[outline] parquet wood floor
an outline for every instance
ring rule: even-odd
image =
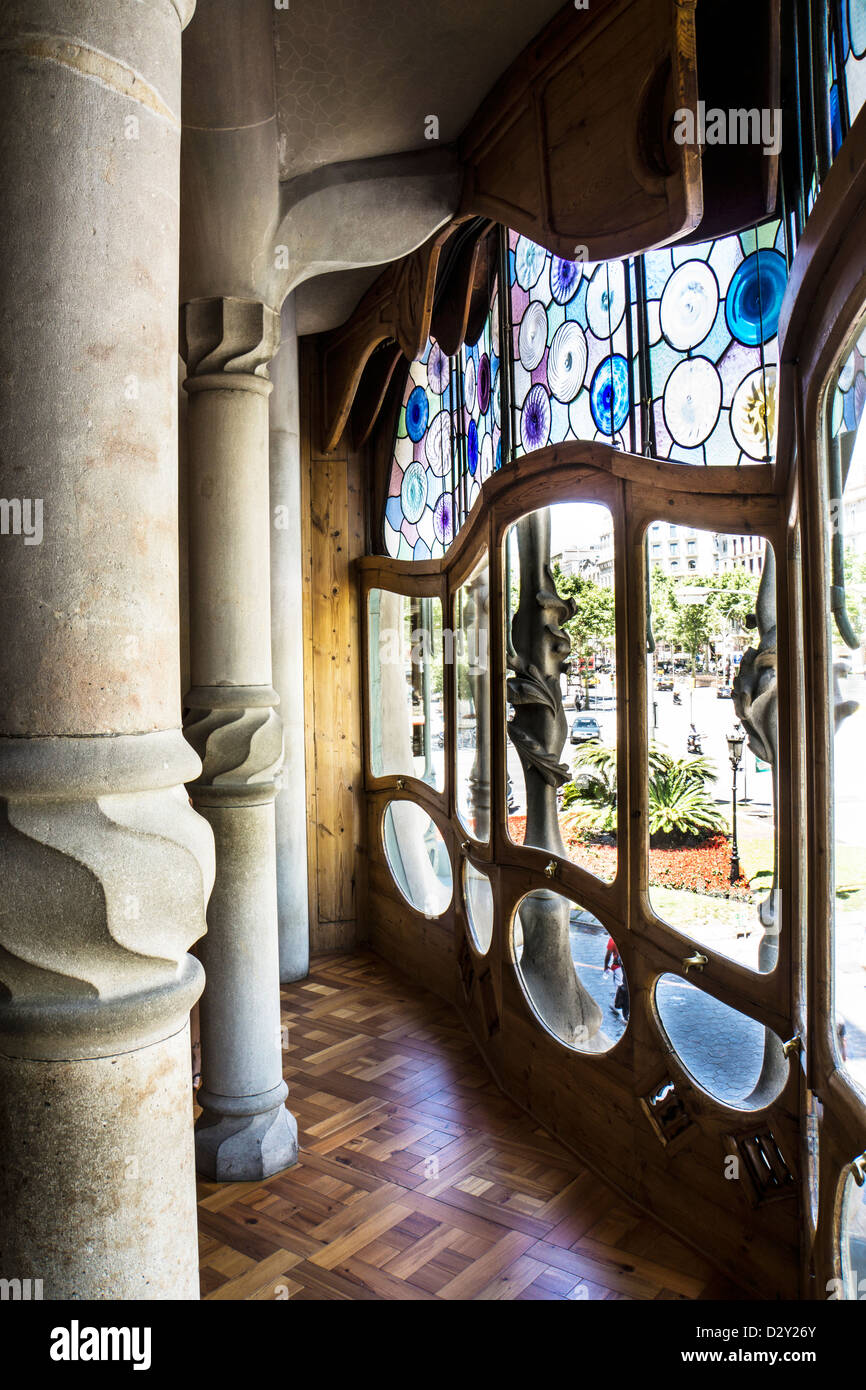
[[[497,1089],[456,1012],[369,953],[318,957],[308,978],[281,991],[289,1106],[298,1118],[302,1153],[296,1166],[262,1183],[199,1183],[199,1218],[202,1296],[210,1300],[468,1300],[735,1299],[747,1297],[697,1254],[608,1187]]]

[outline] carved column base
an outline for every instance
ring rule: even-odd
[[[231,1099],[199,1093],[199,1100],[205,1108],[196,1125],[196,1159],[199,1173],[214,1181],[258,1181],[269,1177],[295,1163],[298,1156],[297,1122],[283,1104],[289,1088],[283,1083],[277,1089],[277,1103],[262,1111],[240,1113],[225,1109],[233,1104]],[[244,1097],[233,1105],[249,1107],[267,1097]]]
[[[282,726],[269,701],[277,698],[270,688],[230,687],[191,692],[190,700],[209,699],[209,706],[193,705],[185,732],[203,759],[202,778],[189,786],[197,809],[212,825],[216,851],[216,879],[208,910],[208,933],[200,948],[207,984],[200,1006],[203,1087],[198,1096],[204,1112],[196,1126],[197,1165],[200,1172],[215,1181],[258,1181],[297,1161],[297,1123],[283,1104],[289,1090],[282,1079],[275,858],[274,777],[282,756]]]
[[[41,1280],[45,1299],[196,1299],[198,1288],[188,1015],[203,985],[202,967],[186,950],[204,930],[203,906],[214,874],[210,829],[193,813],[182,785],[200,766],[177,729],[131,736],[0,740],[0,1019],[0,1276]]]

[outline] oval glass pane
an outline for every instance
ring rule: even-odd
[[[629,1014],[628,985],[618,951],[606,928],[595,916],[563,896],[547,889],[527,894],[518,905],[513,922],[513,947],[518,976],[532,1008],[551,1033],[568,1046],[580,1052],[603,1053],[613,1047],[626,1031]]]
[[[452,898],[453,884],[450,860],[444,840],[434,822],[421,807],[410,801],[394,801],[387,805],[383,820],[383,839],[387,861],[393,877],[403,895],[415,910],[429,918],[439,917],[448,907]]]
[[[457,592],[455,606],[454,659],[457,729],[455,742],[456,774],[456,801],[458,817],[468,833],[480,842],[488,842],[490,826],[490,736],[489,713],[489,570],[486,556]]]
[[[743,1110],[762,1109],[779,1095],[788,1076],[788,1066],[778,1035],[755,1020],[735,1010],[681,977],[666,973],[656,982],[655,1003],[664,1032],[683,1065],[700,1087],[722,1103]]]
[[[866,1185],[859,1187],[852,1173],[847,1179],[843,1196],[840,1230],[841,1240],[842,1297],[847,1300],[866,1300]]]
[[[492,940],[494,913],[494,904],[491,884],[487,875],[466,859],[463,870],[463,886],[467,917],[473,941],[478,950],[484,955],[489,949]]]
[[[507,664],[507,825],[510,839],[566,857],[604,882],[613,882],[617,871],[617,708],[613,518],[609,509],[599,503],[565,503],[530,513],[512,525],[506,534],[504,590]]]
[[[767,973],[775,967],[781,923],[775,785],[779,754],[776,681],[777,640],[774,556],[771,545],[762,536],[725,534],[659,520],[651,522],[646,537],[653,647],[647,666],[648,710],[649,899],[654,913],[684,936],[754,970]]]

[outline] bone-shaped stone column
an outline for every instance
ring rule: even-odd
[[[258,1180],[292,1164],[297,1156],[297,1125],[284,1103],[287,1093],[281,1067],[274,802],[284,743],[271,670],[268,397],[272,388],[266,370],[279,342],[279,315],[258,300],[215,298],[187,302],[182,315],[188,398],[190,664],[193,686],[186,698],[185,734],[204,764],[201,776],[189,787],[195,806],[213,827],[216,849],[216,881],[208,912],[208,934],[200,949],[207,982],[201,1004],[202,1086],[198,1097],[204,1111],[195,1128],[198,1170],[217,1181]]]
[[[192,16],[193,0],[10,0],[0,8],[0,72],[5,118],[0,150],[4,251],[0,269],[0,323],[4,339],[0,380],[0,492],[28,503],[28,533],[0,536],[0,882],[0,1278],[39,1280],[45,1300],[197,1299],[198,1277],[188,1014],[204,982],[200,965],[186,952],[204,930],[204,904],[214,876],[211,829],[193,812],[183,785],[200,767],[180,731],[177,498],[177,322],[181,27]]]

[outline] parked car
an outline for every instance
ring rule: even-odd
[[[717,687],[716,694],[717,699],[725,699],[732,698],[732,686],[724,684]]]
[[[656,682],[656,689],[659,691],[672,691],[674,687],[672,676],[662,675],[658,675]]]
[[[572,744],[579,744],[601,739],[601,731],[597,720],[591,716],[579,715],[574,720],[571,727],[570,740]]]

